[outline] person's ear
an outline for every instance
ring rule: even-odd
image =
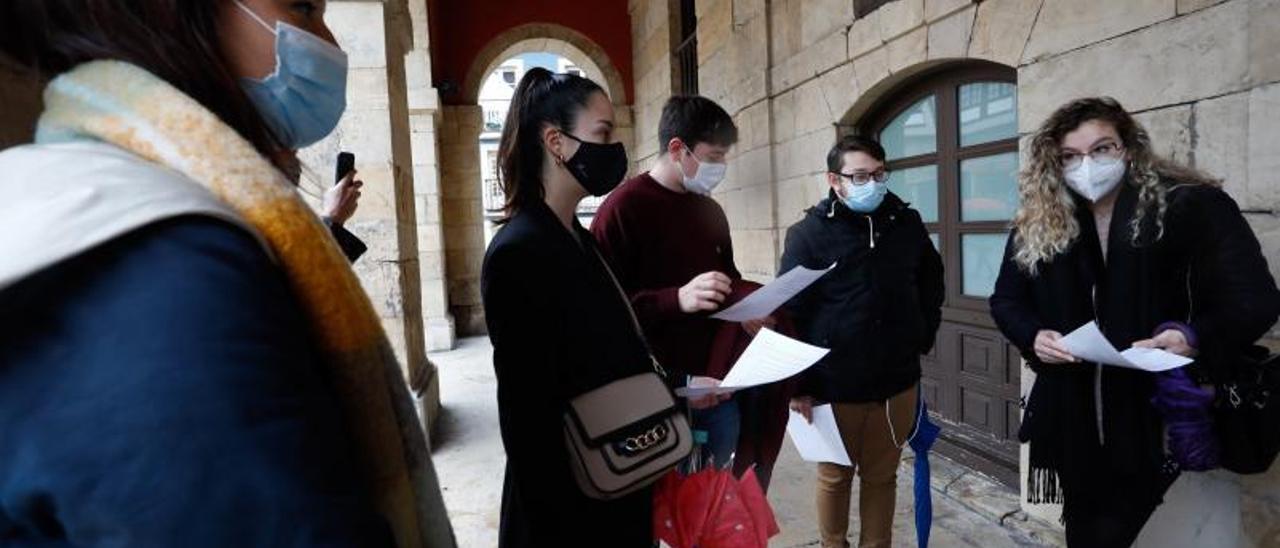
[[[835,192],[837,196],[841,196],[842,192],[842,187],[840,177],[833,173],[829,172],[825,174],[829,187]]]
[[[676,157],[677,153],[686,147],[679,138],[671,138],[667,144],[667,154],[675,161],[679,161]]]
[[[558,164],[563,165],[567,159],[563,149],[566,140],[562,133],[559,129],[552,126],[547,126],[543,128],[541,137],[544,148],[548,151]]]

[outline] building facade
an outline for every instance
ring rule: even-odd
[[[485,241],[485,162],[480,143],[491,121],[481,103],[482,82],[507,60],[529,52],[550,52],[606,88],[616,108],[620,135],[638,171],[651,166],[658,152],[657,126],[661,105],[673,93],[697,92],[723,104],[742,129],[726,179],[714,195],[728,213],[739,270],[754,280],[774,277],[787,228],[826,193],[824,155],[838,135],[853,132],[879,136],[890,150],[894,189],[921,211],[946,262],[948,290],[939,342],[925,365],[926,396],[946,432],[940,449],[950,457],[1016,486],[1023,464],[1016,438],[1020,398],[1032,380],[1013,349],[997,334],[986,306],[1010,216],[1016,207],[1015,177],[1031,132],[1054,108],[1075,97],[1114,95],[1147,126],[1160,153],[1222,177],[1260,239],[1274,274],[1280,269],[1280,0],[527,0],[523,1],[333,0],[327,18],[351,60],[350,108],[337,133],[302,155],[321,174],[339,149],[356,152],[366,191],[352,229],[371,243],[371,253],[355,265],[409,373],[417,379],[429,423],[440,391],[425,351],[452,347],[455,337],[485,332],[478,282]],[[1265,476],[1191,475],[1183,479],[1143,543],[1161,546],[1159,521],[1207,520],[1204,530],[1247,546],[1280,546],[1280,468]],[[0,147],[27,141],[39,106],[39,82],[0,65]],[[1054,509],[1028,509],[1051,517]]]
[[[1280,179],[1276,170],[1280,92],[1280,2],[1265,0],[1196,1],[1138,0],[1124,2],[1031,0],[711,0],[659,2],[633,0],[636,148],[642,167],[657,149],[656,121],[662,98],[695,80],[697,92],[721,102],[744,131],[730,163],[729,178],[715,193],[729,215],[739,267],[752,278],[774,276],[786,229],[826,193],[824,154],[838,135],[851,132],[879,136],[887,146],[894,175],[891,186],[921,211],[945,260],[948,290],[938,343],[925,365],[925,397],[944,424],[943,453],[1009,482],[1017,482],[1022,465],[1016,438],[1020,398],[1032,381],[1017,353],[996,331],[985,302],[997,272],[1009,220],[1017,205],[1015,174],[1029,134],[1057,107],[1072,98],[1094,95],[1116,96],[1149,129],[1160,153],[1220,176],[1254,228],[1275,273],[1280,271]],[[1203,519],[1206,546],[1224,545],[1234,527],[1243,546],[1280,544],[1280,470],[1263,477],[1187,474],[1142,542],[1161,546],[1160,524]],[[684,44],[690,11],[696,19],[696,63],[687,61],[688,53],[646,46],[650,43]],[[1029,510],[1052,517],[1053,508]],[[1204,510],[1221,505],[1220,516]]]

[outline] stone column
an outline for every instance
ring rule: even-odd
[[[479,159],[479,137],[482,127],[482,108],[477,105],[443,106],[440,154],[441,184],[440,205],[442,211],[448,300],[459,334],[476,335],[486,332],[479,285],[480,271],[485,249]]]
[[[311,182],[303,181],[303,193],[316,194],[331,186],[334,157],[340,151],[354,152],[360,178],[365,182],[360,208],[346,226],[369,245],[369,250],[353,267],[371,299],[399,359],[417,394],[426,395],[430,405],[424,405],[428,424],[438,405],[434,369],[425,354],[418,241],[405,62],[405,56],[412,43],[411,22],[403,4],[376,2],[338,1],[329,3],[327,21],[349,58],[348,108],[337,130],[323,141],[299,153],[304,163],[312,169]]]
[[[444,238],[441,204],[438,128],[442,120],[438,96],[431,79],[431,60],[429,50],[428,15],[425,1],[413,1],[409,6],[413,29],[414,47],[405,57],[408,88],[409,117],[414,164],[414,183],[423,312],[425,317],[427,349],[431,351],[451,350],[455,343],[455,330],[454,319],[449,309],[445,271]]]

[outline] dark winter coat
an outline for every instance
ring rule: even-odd
[[[1089,204],[1077,198],[1076,216],[1082,233],[1065,252],[1041,264],[1033,276],[1012,261],[1014,234],[1010,238],[991,303],[992,314],[1003,334],[1018,347],[1037,377],[1028,401],[1020,437],[1031,444],[1032,497],[1053,499],[1059,482],[1065,499],[1069,534],[1074,516],[1154,508],[1175,476],[1164,454],[1162,421],[1152,403],[1154,373],[1088,364],[1043,365],[1034,354],[1034,340],[1039,330],[1053,330],[1065,334],[1095,319],[1111,343],[1122,350],[1147,337],[1164,321],[1187,322],[1198,336],[1201,354],[1193,368],[1194,377],[1211,380],[1215,365],[1263,335],[1280,314],[1280,298],[1258,242],[1233,200],[1220,190],[1209,186],[1176,186],[1168,193],[1163,236],[1155,240],[1154,210],[1147,214],[1136,246],[1129,226],[1137,208],[1137,191],[1127,183],[1120,191],[1111,218],[1105,262]]]
[[[836,263],[836,267],[791,301],[788,306],[803,341],[832,350],[828,355],[803,375],[800,391],[826,402],[862,402],[883,400],[916,384],[920,378],[920,355],[930,352],[939,326],[944,295],[943,265],[918,213],[891,192],[872,214],[859,214],[848,209],[832,195],[807,212],[804,218],[788,230],[780,271],[784,273],[798,265],[820,270]]]
[[[571,398],[612,381],[654,369],[628,310],[625,297],[610,278],[590,233],[575,225],[576,240],[544,203],[538,202],[523,208],[493,239],[483,265],[482,288],[487,324],[493,345],[501,435],[507,456],[499,541],[502,547],[587,546],[651,547],[652,543],[651,490],[647,489],[607,502],[585,498],[573,478],[563,432],[563,416]]]

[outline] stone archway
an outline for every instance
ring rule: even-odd
[[[606,90],[615,104],[629,104],[623,78],[608,57],[605,51],[584,35],[569,28],[557,25],[538,23],[533,23],[514,27],[495,38],[478,53],[467,74],[461,89],[461,95],[465,104],[471,104],[477,101],[484,79],[504,60],[524,53],[545,52],[559,55],[568,59],[583,68],[586,76],[600,83]]]
[[[965,62],[961,59],[945,59],[943,60],[933,60],[919,63],[890,74],[856,96],[854,102],[850,104],[836,123],[843,130],[850,130],[858,124],[863,117],[885,101],[889,93],[900,88],[905,84],[932,70]]]
[[[445,267],[448,292],[448,304],[460,336],[486,333],[479,283],[485,246],[479,139],[483,126],[483,112],[478,103],[480,90],[485,78],[506,59],[525,53],[549,52],[567,58],[605,88],[615,106],[618,139],[629,149],[633,148],[634,136],[632,114],[623,77],[601,47],[579,32],[563,26],[537,23],[517,26],[495,37],[472,61],[460,91],[462,104],[444,106],[439,134],[441,179],[441,214],[443,222]]]

